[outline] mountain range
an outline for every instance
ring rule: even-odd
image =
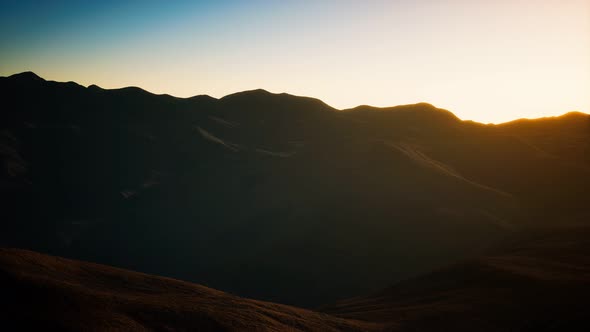
[[[477,278],[500,265],[509,264],[501,273],[522,269],[520,261],[478,261],[517,234],[536,234],[542,229],[584,229],[590,218],[590,115],[574,112],[558,117],[531,120],[525,119],[497,125],[463,121],[450,112],[425,103],[384,108],[365,106],[339,111],[317,99],[256,90],[237,93],[218,99],[202,95],[189,98],[155,95],[138,88],[111,89],[45,80],[30,72],[0,78],[0,158],[0,198],[3,204],[0,246],[19,248],[184,280],[245,297],[311,308],[320,308],[343,319],[393,326],[391,319],[415,299],[396,286],[416,290],[424,278],[448,278],[454,275]],[[456,294],[457,283],[439,281],[432,291]],[[29,255],[42,263],[51,259],[27,252],[6,251],[3,255]],[[369,313],[367,303],[391,308],[380,314]],[[379,301],[355,297],[379,293]],[[402,315],[411,321],[415,312],[405,308]],[[477,259],[476,265],[449,265]],[[493,301],[494,297],[484,292],[477,295]],[[440,302],[447,310],[456,304]]]

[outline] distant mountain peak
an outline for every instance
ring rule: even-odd
[[[416,105],[414,106],[426,108],[436,109],[437,107],[429,103],[425,102],[420,102],[413,105]]]
[[[380,111],[378,110],[387,111],[399,110],[410,109],[422,109],[437,110],[437,107],[429,103],[423,102],[418,103],[401,105],[385,107],[381,107],[363,104],[349,109],[345,109],[344,111],[371,110]]]
[[[579,111],[570,111],[560,116],[560,117],[565,118],[586,118],[590,115],[589,114]]]
[[[127,86],[129,87],[125,87],[113,89],[108,89],[112,92],[123,94],[129,94],[141,96],[156,96],[156,95],[142,88],[135,86]]]
[[[430,116],[434,115],[440,117],[442,117],[454,121],[460,121],[460,119],[453,113],[445,109],[439,108],[429,103],[421,102],[420,103],[401,105],[390,107],[378,107],[367,105],[361,105],[350,109],[342,110],[346,112],[381,112],[386,113],[407,114],[411,114],[422,117],[425,115]]]
[[[9,76],[10,79],[25,80],[39,81],[43,81],[44,82],[45,80],[33,72],[31,71],[28,71],[24,72],[16,74]]]
[[[201,95],[197,95],[190,97],[186,98],[187,100],[200,101],[215,101],[218,99],[206,94],[199,94]]]
[[[301,109],[305,108],[319,110],[334,110],[333,108],[322,101],[318,99],[309,97],[298,96],[286,93],[273,93],[263,89],[254,89],[235,93],[222,97],[219,101],[226,103],[239,104],[240,106],[249,105],[254,105],[271,104],[278,107],[284,108]]]
[[[238,97],[259,97],[275,95],[277,94],[275,94],[263,89],[256,89],[252,90],[248,90],[227,95],[221,98],[221,100],[232,99]]]

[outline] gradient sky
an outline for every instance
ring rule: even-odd
[[[96,84],[105,88],[139,86],[149,91],[184,97],[203,94],[219,97],[234,92],[258,88],[316,97],[337,108],[348,108],[363,104],[390,106],[424,101],[452,111],[461,118],[485,122],[501,122],[517,118],[556,115],[575,110],[590,113],[590,0],[424,0],[354,1],[346,0],[152,1],[0,1],[0,77],[30,70],[47,79],[62,81],[75,81],[83,85]]]

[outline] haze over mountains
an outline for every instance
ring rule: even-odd
[[[149,93],[138,88],[106,90],[99,87],[46,81],[30,72],[1,78],[0,147],[3,166],[0,189],[3,204],[0,246],[17,247],[191,281],[245,297],[308,307],[313,307],[377,291],[400,281],[484,252],[512,234],[532,228],[587,224],[590,216],[590,115],[571,112],[561,117],[487,125],[457,119],[451,112],[424,103],[379,109],[363,105],[350,110],[336,110],[316,99],[256,90],[233,94],[218,100],[204,95],[183,99]]]

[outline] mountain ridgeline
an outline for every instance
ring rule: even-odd
[[[47,81],[30,72],[0,78],[1,109],[0,114],[0,197],[2,204],[0,246],[23,248],[187,280],[246,297],[310,307],[369,293],[440,266],[478,254],[490,246],[525,228],[589,223],[590,206],[590,115],[572,112],[560,117],[487,125],[459,119],[449,112],[424,103],[386,108],[362,106],[349,110],[335,110],[319,100],[258,90],[237,93],[218,99],[203,95],[183,99],[165,95],[154,95],[138,88],[107,90],[99,87]]]

